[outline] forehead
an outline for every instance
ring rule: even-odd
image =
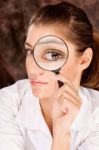
[[[40,25],[31,25],[28,30],[26,42],[27,41],[36,43],[35,42],[39,40],[37,39],[41,39],[39,38],[44,37],[48,35],[52,35],[61,37],[62,35],[61,36],[62,32],[60,32],[60,28],[57,28],[53,25],[44,25],[38,24]]]
[[[47,37],[48,35],[52,35],[58,37],[64,41],[65,41],[65,42],[69,49],[77,47],[73,44],[73,43],[68,40],[68,38],[65,33],[66,32],[63,26],[63,25],[58,24],[57,26],[57,24],[49,25],[44,25],[41,24],[37,25],[31,25],[28,30],[26,41],[26,43],[28,43],[31,47],[35,47],[34,46],[37,42],[37,41],[43,37]],[[46,41],[50,40],[51,43],[51,39],[50,38],[46,38]],[[55,41],[55,38],[53,38],[53,41]],[[44,39],[45,41],[45,38]]]

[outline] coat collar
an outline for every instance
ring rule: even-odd
[[[33,96],[32,92],[31,87],[28,89],[29,90],[25,92],[22,103],[21,104],[19,111],[16,117],[16,123],[20,126],[21,130],[23,128],[27,130],[39,130],[48,134],[51,136],[49,129],[47,126],[42,114],[39,102],[39,99],[38,98]]]
[[[85,87],[80,87],[79,92],[80,97],[82,101],[82,104],[78,114],[77,115],[73,123],[72,122],[71,130],[77,130],[77,131],[85,129],[89,129],[90,119],[88,118],[91,118],[92,113],[92,109],[91,96],[88,90],[89,89],[83,88]]]
[[[82,102],[82,104],[80,110],[71,126],[70,132],[71,134],[71,150],[78,149],[78,145],[80,145],[91,132],[92,130],[92,124],[93,124],[92,120],[93,122],[92,117],[92,107],[91,96],[88,89],[84,88],[81,87],[79,91],[79,94],[81,98]]]

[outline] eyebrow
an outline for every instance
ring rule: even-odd
[[[31,46],[32,45],[26,42],[25,45],[26,46],[28,46],[32,48],[33,50],[33,47]]]
[[[41,44],[42,46],[42,44],[55,43],[64,45],[65,43],[62,41],[59,42],[59,41],[51,39],[45,39],[47,40],[43,39],[44,40],[40,39],[42,40],[38,43],[38,45]],[[26,45],[32,48],[33,50],[33,47],[31,46],[32,45],[26,42],[25,45]]]
[[[38,43],[41,44],[53,43],[62,44],[66,44],[62,42],[64,41],[58,41],[54,39],[48,39],[44,40],[46,39],[40,39],[42,40]]]

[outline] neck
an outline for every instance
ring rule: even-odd
[[[52,110],[53,99],[49,99],[45,98],[47,99],[40,99],[40,103],[42,112],[44,118],[51,133],[52,135],[52,118],[51,114]]]

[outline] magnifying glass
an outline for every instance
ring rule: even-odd
[[[36,43],[34,47],[33,54],[34,59],[37,65],[41,68],[45,70],[54,72],[55,74],[59,74],[60,69],[63,67],[66,62],[68,58],[69,53],[67,45],[64,40],[57,36],[50,35],[46,35],[48,36],[45,36],[39,39]],[[60,88],[63,84],[61,81],[58,81],[59,85]]]

